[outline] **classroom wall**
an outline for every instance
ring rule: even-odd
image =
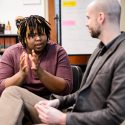
[[[121,16],[121,23],[120,28],[121,26],[121,31],[125,31],[125,0],[121,0],[122,11]]]
[[[5,23],[6,25],[8,21],[10,21],[12,29],[11,32],[13,34],[17,33],[17,31],[15,23],[15,18],[18,16],[28,16],[34,14],[40,15],[46,18],[48,18],[48,14],[47,10],[48,12],[47,0],[0,0],[0,23]]]

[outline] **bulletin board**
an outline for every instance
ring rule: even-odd
[[[93,0],[61,0],[61,29],[62,45],[70,56],[70,54],[76,55],[81,54],[91,54],[94,50],[99,42],[99,40],[97,39],[91,38],[91,36],[86,26],[86,11],[87,5]]]

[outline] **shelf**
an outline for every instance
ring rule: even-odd
[[[15,34],[0,34],[0,37],[17,37],[19,35]]]
[[[16,44],[18,41],[18,35],[16,34],[0,34],[0,55],[2,55],[4,53],[5,49],[12,45]]]

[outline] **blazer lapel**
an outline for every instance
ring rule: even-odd
[[[89,59],[85,72],[81,82],[81,87],[80,88],[85,84],[87,77],[90,71],[91,67],[99,52],[100,51],[99,48],[96,48],[95,50]]]

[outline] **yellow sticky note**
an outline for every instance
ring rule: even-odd
[[[76,1],[63,1],[63,7],[75,7],[76,5]]]

